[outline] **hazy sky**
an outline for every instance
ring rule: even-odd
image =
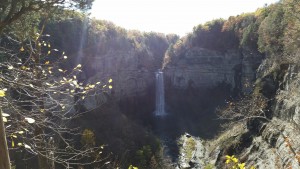
[[[279,1],[277,0],[95,0],[92,10],[92,17],[111,21],[117,25],[129,29],[135,29],[143,31],[152,31],[166,33],[175,33],[180,35],[184,35],[187,33],[192,31],[193,27],[199,24],[213,19],[222,18],[226,19],[230,16],[234,16],[242,13],[255,11],[257,8],[262,7],[266,4],[270,4]]]

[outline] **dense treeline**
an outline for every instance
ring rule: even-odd
[[[134,54],[139,54],[143,57],[147,57],[150,53],[156,56],[163,57],[166,47],[167,49],[170,43],[174,43],[179,38],[176,34],[165,35],[161,33],[149,32],[141,32],[134,30],[126,30],[108,21],[92,19],[89,18],[77,13],[66,11],[63,15],[59,15],[59,18],[55,18],[48,21],[45,27],[45,33],[54,36],[51,39],[53,45],[58,48],[62,49],[72,56],[72,64],[75,64],[75,59],[80,52],[83,52],[85,58],[80,59],[85,59],[89,57],[101,57],[112,51],[125,51],[134,50]]]
[[[180,57],[184,52],[193,47],[197,47],[224,52],[227,50],[236,49],[243,49],[255,51],[258,51],[267,55],[267,57],[280,62],[275,64],[290,63],[297,61],[296,55],[299,45],[299,26],[300,22],[299,15],[300,6],[298,1],[294,0],[283,0],[279,2],[259,9],[252,13],[246,13],[236,16],[230,16],[227,20],[219,19],[202,24],[195,27],[192,33],[181,39],[174,45],[168,51],[169,58],[173,58]]]

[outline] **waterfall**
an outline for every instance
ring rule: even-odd
[[[155,115],[158,116],[162,116],[166,115],[165,109],[164,86],[163,72],[160,70],[159,69],[156,73],[156,106]]]

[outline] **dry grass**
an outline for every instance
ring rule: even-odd
[[[238,144],[239,142],[239,137],[243,134],[247,132],[247,130],[245,126],[245,124],[241,123],[236,124],[238,125],[234,125],[230,128],[224,131],[214,139],[210,141],[207,141],[208,145],[207,144],[209,152],[211,152],[217,148],[218,146],[223,147],[229,145]]]
[[[193,156],[193,154],[196,148],[196,144],[195,140],[191,137],[189,138],[187,138],[185,144],[184,148],[186,153],[186,158],[189,160],[191,160]]]

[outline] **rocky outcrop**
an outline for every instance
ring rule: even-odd
[[[264,83],[261,89],[262,91],[266,86],[268,87],[273,86],[272,92],[265,93],[267,97],[270,97],[269,110],[272,114],[269,118],[269,120],[263,120],[255,119],[246,126],[237,122],[235,126],[223,133],[213,140],[207,141],[197,141],[196,137],[194,140],[199,143],[193,151],[197,152],[199,148],[203,152],[199,155],[195,154],[193,158],[198,159],[192,163],[195,165],[201,165],[200,168],[209,165],[214,168],[225,168],[225,155],[234,155],[239,159],[241,163],[246,163],[247,168],[253,166],[258,169],[271,168],[278,169],[287,168],[300,169],[300,145],[299,108],[298,99],[300,96],[298,91],[299,85],[298,79],[299,75],[299,68],[295,65],[283,65],[269,74],[272,74],[258,80]],[[196,168],[192,166],[188,166],[188,168]],[[272,76],[273,80],[269,77]]]
[[[83,62],[85,77],[83,77],[85,81],[94,82],[100,81],[104,85],[108,79],[112,79],[113,81],[112,85],[111,96],[118,100],[135,97],[146,96],[154,90],[155,82],[155,72],[162,67],[161,66],[164,54],[169,45],[167,38],[164,34],[154,33],[150,33],[132,32],[128,31],[124,36],[122,32],[113,36],[117,36],[106,41],[102,39],[100,35],[98,35],[100,39],[99,42],[90,47],[90,52],[87,48],[85,52],[84,50],[85,55],[82,61]]]
[[[100,56],[90,58],[90,68],[96,72],[89,80],[98,79],[105,79],[102,77],[112,78],[114,82],[113,83],[113,92],[114,96],[118,98],[123,97],[128,97],[140,95],[144,95],[146,93],[146,89],[150,86],[153,86],[155,83],[155,72],[160,66],[159,61],[163,60],[158,56],[154,56],[150,53],[146,53],[143,57],[138,56],[134,51],[111,51],[104,56],[98,57]]]
[[[299,100],[300,96],[299,87],[300,89],[299,80],[300,74],[299,70],[299,66],[293,65],[286,65],[287,69],[283,71],[285,72],[282,82],[281,80],[281,87],[278,91],[276,97],[276,102],[274,112],[274,116],[292,123],[294,123],[298,126],[300,126],[300,107]]]
[[[245,128],[238,129],[235,127],[223,133],[216,140],[205,141],[195,137],[191,136],[188,138],[182,135],[181,139],[184,144],[181,144],[181,152],[178,163],[178,168],[186,169],[187,168],[192,169],[209,167],[210,168],[226,168],[225,159],[225,155],[235,155],[240,161],[240,163],[246,163],[247,168],[253,166],[258,169],[263,169],[267,168],[278,169],[287,168],[300,169],[300,141],[299,128],[295,127],[295,124],[289,123],[276,118],[274,119],[262,127],[259,134],[251,138],[249,143],[246,145],[243,139],[244,134],[248,135],[249,131]],[[191,142],[191,139],[194,143],[193,149],[185,143]],[[193,155],[189,157],[186,156],[189,151]]]
[[[263,56],[257,52],[242,50],[229,50],[225,52],[214,51],[197,47],[192,47],[184,52],[178,56],[172,57],[169,62],[165,65],[164,69],[166,78],[170,85],[175,88],[180,89],[186,89],[190,87],[197,88],[204,87],[212,87],[222,83],[230,84],[232,89],[236,89],[238,90],[242,89],[246,91],[250,88],[250,84],[255,80],[256,74],[256,70],[260,63]]]
[[[110,96],[111,97],[120,102],[121,109],[126,112],[134,113],[141,106],[143,106],[138,104],[146,104],[143,102],[148,102],[147,106],[147,110],[154,109],[154,104],[155,76],[155,72],[161,67],[161,63],[163,58],[163,52],[159,55],[155,55],[149,50],[142,53],[137,52],[135,48],[129,48],[127,51],[123,50],[111,50],[104,55],[96,55],[88,57],[89,63],[88,62],[90,72],[93,72],[93,74],[88,76],[88,81],[96,83],[94,82],[100,81],[104,86],[108,79],[112,79],[113,81],[111,84],[113,89],[109,90]],[[95,96],[93,97],[89,97],[85,102],[85,107],[89,109],[96,107],[105,102],[105,97],[101,96]]]

